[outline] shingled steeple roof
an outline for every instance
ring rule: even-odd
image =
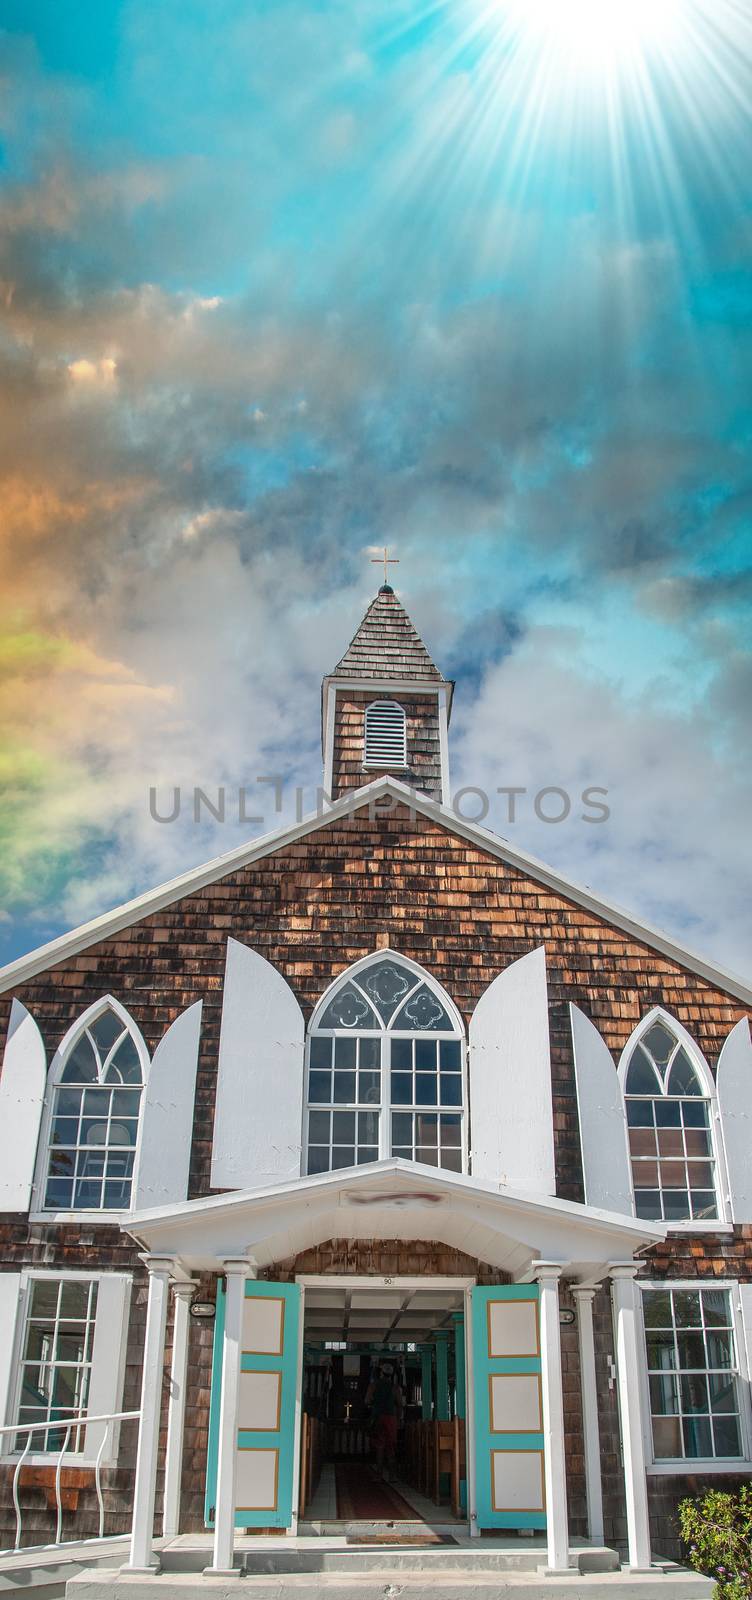
[[[344,679],[445,681],[430,657],[426,648],[399,599],[389,585],[383,585],[372,602],[348,648],[330,676]]]

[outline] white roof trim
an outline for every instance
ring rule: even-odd
[[[135,1212],[120,1221],[121,1231],[136,1235],[156,1229],[162,1224],[190,1227],[195,1220],[212,1216],[219,1222],[237,1212],[289,1200],[299,1210],[304,1211],[306,1200],[321,1192],[374,1187],[389,1196],[389,1179],[397,1179],[401,1187],[413,1187],[417,1194],[428,1189],[444,1193],[448,1198],[462,1196],[481,1205],[500,1201],[507,1207],[542,1219],[556,1217],[581,1229],[607,1230],[636,1239],[635,1249],[647,1248],[665,1240],[668,1226],[550,1196],[541,1196],[398,1158],[390,1158],[354,1168],[298,1178],[284,1183],[194,1199],[175,1206],[156,1207]]]
[[[272,831],[127,902],[0,968],[0,994],[188,895],[373,802],[390,796],[411,805],[415,811],[529,876],[698,975],[748,1006],[752,1006],[752,987],[740,977],[714,965],[621,908],[563,877],[554,869],[477,824],[457,818],[450,808],[435,802],[387,774],[339,798],[325,813],[313,813],[301,822]]]

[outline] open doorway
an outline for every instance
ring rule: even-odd
[[[465,1317],[470,1280],[458,1279],[309,1278],[300,1279],[303,1295],[302,1411],[300,1434],[299,1516],[307,1521],[388,1528],[415,1523],[436,1527],[466,1529],[468,1437]]]

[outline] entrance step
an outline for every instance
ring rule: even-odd
[[[624,1571],[604,1573],[545,1575],[542,1571],[478,1570],[466,1554],[465,1567],[452,1570],[432,1566],[429,1572],[394,1566],[394,1551],[383,1551],[383,1564],[376,1570],[362,1569],[310,1572],[240,1573],[234,1578],[193,1573],[161,1573],[153,1577],[101,1571],[75,1577],[67,1584],[66,1600],[197,1600],[209,1594],[213,1600],[448,1600],[556,1600],[664,1600],[711,1600],[714,1582],[666,1563],[646,1573]]]
[[[243,1552],[241,1558],[242,1569],[249,1575],[277,1575],[326,1573],[339,1574],[382,1572],[386,1566],[393,1572],[451,1573],[471,1570],[473,1574],[535,1572],[546,1563],[546,1547],[484,1547],[466,1540],[463,1545],[425,1544],[419,1546],[401,1545],[397,1540],[394,1545],[337,1547]],[[588,1546],[587,1550],[570,1552],[570,1564],[577,1571],[580,1558],[587,1561],[591,1571],[618,1571],[619,1561],[615,1551]]]

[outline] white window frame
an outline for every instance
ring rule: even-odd
[[[399,702],[389,699],[371,701],[365,708],[363,722],[363,766],[367,769],[387,770],[395,767],[407,769],[407,717],[405,709]],[[399,712],[402,720],[402,746],[399,756],[390,756],[386,759],[369,756],[368,746],[369,742],[369,719],[372,713],[380,711]]]
[[[97,1282],[98,1287],[90,1375],[90,1392],[99,1381],[102,1368],[114,1372],[114,1403],[111,1408],[113,1414],[121,1409],[124,1384],[130,1309],[130,1294],[133,1278],[131,1273],[58,1269],[24,1268],[21,1273],[13,1348],[13,1379],[9,1387],[6,1425],[11,1426],[17,1421],[22,1395],[23,1357],[33,1285],[39,1281]],[[101,1303],[101,1285],[106,1280],[116,1280],[124,1286],[122,1319],[120,1327],[100,1324],[98,1342],[97,1325]],[[84,1428],[85,1438],[83,1451],[68,1450],[62,1456],[63,1465],[87,1468],[96,1466],[101,1431],[92,1443],[92,1429],[85,1426],[85,1413],[81,1423],[71,1425]],[[28,1452],[24,1465],[54,1467],[61,1458],[60,1450]],[[120,1424],[110,1424],[108,1448],[99,1465],[110,1466],[117,1464]],[[24,1432],[20,1449],[10,1450],[8,1444],[13,1435],[0,1436],[0,1463],[15,1464],[23,1453]],[[93,1415],[103,1414],[92,1408],[87,1397],[87,1410]]]
[[[627,1072],[633,1050],[655,1022],[660,1021],[683,1046],[698,1074],[703,1091],[703,1098],[709,1102],[709,1126],[712,1158],[714,1163],[715,1184],[718,1219],[673,1219],[665,1223],[669,1233],[732,1233],[729,1188],[720,1114],[714,1078],[702,1051],[684,1026],[665,1007],[657,1006],[651,1009],[633,1029],[619,1059],[618,1075],[623,1101],[633,1216],[637,1215],[627,1113],[628,1097],[626,1091]]]
[[[752,1397],[750,1391],[750,1371],[741,1300],[738,1281],[733,1279],[648,1279],[637,1280],[641,1292],[639,1298],[639,1319],[642,1333],[641,1354],[641,1383],[643,1430],[647,1472],[653,1476],[690,1477],[699,1474],[732,1476],[749,1470],[752,1465]],[[736,1356],[742,1454],[738,1457],[721,1458],[679,1457],[656,1459],[654,1455],[644,1309],[644,1294],[653,1290],[684,1290],[698,1292],[704,1290],[726,1290],[730,1295],[732,1325]]]
[[[58,1046],[47,1076],[29,1220],[48,1223],[82,1221],[104,1225],[116,1224],[130,1214],[131,1209],[101,1208],[75,1208],[60,1210],[44,1207],[44,1200],[50,1153],[50,1142],[56,1093],[68,1055],[86,1029],[107,1009],[114,1010],[128,1030],[138,1050],[142,1073],[142,1084],[138,1132],[134,1155],[133,1173],[131,1185],[131,1201],[136,1192],[142,1142],[143,1120],[151,1058],[140,1030],[127,1009],[109,993],[96,1001],[77,1017]]]
[[[335,978],[318,1001],[310,1020],[306,1035],[301,1175],[308,1176],[308,1119],[311,1106],[309,1097],[311,1037],[347,1037],[347,1030],[318,1028],[317,1020],[340,987],[370,966],[389,959],[406,968],[431,990],[454,1024],[452,1031],[440,1030],[398,1030],[392,1035],[385,1026],[378,1034],[374,1029],[352,1029],[352,1036],[379,1037],[382,1041],[381,1064],[381,1097],[378,1107],[369,1108],[379,1112],[379,1161],[395,1159],[391,1154],[391,1129],[393,1111],[415,1112],[415,1107],[393,1107],[391,1101],[391,1038],[424,1038],[432,1040],[455,1040],[460,1044],[462,1099],[461,1107],[425,1107],[426,1114],[459,1114],[461,1134],[461,1174],[467,1175],[469,1168],[468,1050],[466,1029],[459,1011],[441,984],[418,963],[388,947],[376,951],[354,963]],[[369,1163],[356,1168],[329,1169],[343,1173],[354,1170],[367,1170]],[[453,1170],[437,1166],[434,1170],[439,1173]],[[347,1110],[353,1108],[341,1106],[333,1109]]]

